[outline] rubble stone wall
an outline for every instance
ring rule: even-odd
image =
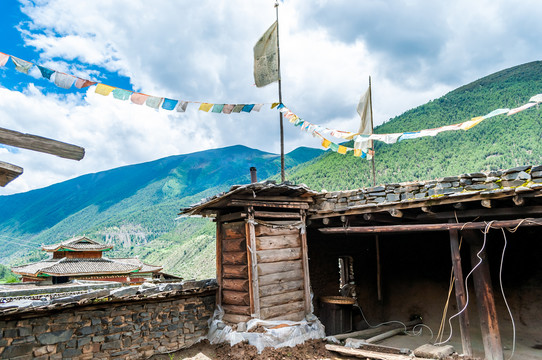
[[[84,306],[69,306],[43,312],[36,311],[16,312],[6,317],[0,318],[0,359],[145,359],[155,354],[166,353],[189,347],[208,333],[208,321],[214,313],[216,286],[185,294],[169,292],[169,296],[136,298],[111,301],[113,297],[94,299],[93,304]]]

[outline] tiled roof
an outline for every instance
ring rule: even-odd
[[[154,272],[162,270],[163,266],[157,266],[144,263],[140,260],[136,258],[116,258],[113,260],[117,261],[134,265],[141,266],[141,269],[137,272],[143,273]]]
[[[49,252],[56,251],[68,250],[75,251],[101,251],[113,249],[113,245],[102,244],[83,236],[84,237],[79,237],[70,239],[57,244],[50,245],[46,245],[42,246],[42,249]]]
[[[92,259],[81,259],[63,258],[61,259],[47,260],[32,264],[12,268],[13,272],[23,275],[28,275],[37,276],[42,275],[63,276],[86,275],[115,274],[125,274],[133,272],[143,272],[158,271],[162,267],[155,267],[150,265],[144,264],[137,259],[110,259],[106,258]]]

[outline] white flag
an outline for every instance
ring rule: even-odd
[[[365,94],[361,97],[357,107],[357,111],[361,118],[360,129],[359,127],[358,133],[361,134],[369,135],[373,133],[372,123],[371,108],[371,92],[369,87]]]
[[[262,87],[279,80],[278,67],[278,57],[277,34],[277,22],[275,21],[267,31],[263,35],[254,46],[254,76],[256,87]]]

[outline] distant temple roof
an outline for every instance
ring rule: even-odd
[[[49,245],[43,245],[42,248],[45,251],[51,252],[58,251],[107,251],[112,249],[114,245],[101,244],[84,236],[80,237],[76,237],[62,242],[57,244]]]
[[[112,274],[125,274],[133,272],[143,273],[156,272],[162,270],[162,267],[145,264],[138,259],[110,259],[106,258],[90,259],[62,258],[60,259],[50,259],[26,265],[18,266],[12,268],[13,272],[21,275],[36,276],[42,276],[46,275],[53,276],[72,276],[89,275]]]

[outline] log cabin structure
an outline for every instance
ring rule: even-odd
[[[384,185],[354,190],[331,192],[315,192],[303,185],[279,184],[264,182],[232,187],[229,191],[182,210],[181,214],[214,216],[217,226],[217,280],[220,287],[216,302],[224,307],[224,321],[235,323],[253,318],[299,320],[312,309],[321,320],[325,318],[325,298],[338,295],[350,296],[358,307],[350,310],[351,326],[343,332],[365,329],[368,325],[390,320],[408,321],[419,317],[436,330],[445,323],[440,341],[445,341],[448,332],[459,353],[484,357],[489,360],[503,360],[505,352],[542,348],[537,339],[542,328],[542,267],[539,257],[542,252],[541,234],[542,216],[542,166],[522,166],[511,169],[446,177],[436,180]]]
[[[46,138],[34,135],[21,133],[16,131],[0,128],[0,144],[37,151],[54,155],[64,158],[80,161],[84,156],[85,152],[84,148],[74,145]],[[15,179],[23,173],[23,168],[15,165],[0,161],[0,186],[4,187],[10,182]]]

